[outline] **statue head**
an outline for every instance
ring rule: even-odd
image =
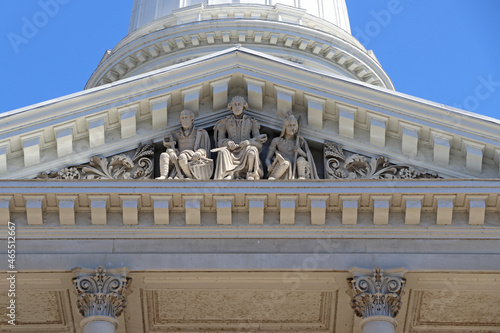
[[[291,112],[288,112],[288,116],[284,119],[284,125],[280,137],[282,137],[286,134],[294,136],[298,131],[299,129],[298,121],[295,117]]]
[[[193,124],[195,116],[193,112],[189,109],[184,109],[180,114],[180,121],[183,128],[186,129],[190,128]]]
[[[243,111],[248,109],[248,104],[245,99],[241,96],[235,96],[228,105],[228,109],[232,111],[235,116],[240,116],[243,112]]]

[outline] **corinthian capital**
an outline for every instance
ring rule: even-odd
[[[87,318],[96,316],[101,317],[109,317],[114,319],[120,316],[127,304],[126,299],[127,289],[131,282],[131,278],[126,276],[128,272],[125,268],[108,271],[101,266],[95,270],[79,268],[74,270],[75,277],[73,278],[73,282],[77,296],[78,294],[77,305],[79,310],[82,315]]]
[[[358,317],[366,318],[376,316],[381,316],[395,318],[399,311],[402,305],[401,298],[406,281],[403,277],[406,270],[401,268],[384,272],[379,266],[374,269],[368,270],[354,268],[349,271],[354,277],[347,279],[353,295],[351,302],[351,306]]]

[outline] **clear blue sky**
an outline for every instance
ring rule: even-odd
[[[398,91],[496,118],[500,118],[500,0],[347,0],[353,34],[369,49],[373,50]],[[56,12],[43,23],[42,4],[52,0],[2,0],[0,4],[0,47],[2,60],[0,64],[1,82],[0,112],[12,110],[82,90],[85,84],[106,50],[114,47],[127,33],[133,0],[56,0],[62,3]],[[24,43],[19,44],[17,54],[8,38],[13,33],[23,37],[23,27],[26,21],[32,22],[37,19],[41,20],[42,26],[36,31],[30,31]]]

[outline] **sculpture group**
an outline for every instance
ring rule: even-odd
[[[256,119],[244,113],[249,106],[243,97],[235,96],[227,106],[232,114],[218,121],[214,127],[214,143],[216,147],[211,150],[211,139],[206,130],[194,126],[195,113],[186,109],[180,113],[180,128],[171,132],[163,142],[166,149],[159,157],[160,180],[173,179],[189,179],[206,180],[212,178],[217,180],[232,179],[258,180],[264,178],[264,163],[267,170],[267,180],[288,179],[320,179],[307,141],[300,134],[300,120],[290,113],[284,118],[281,134],[270,142],[267,154],[261,163],[260,155],[267,140],[267,134],[260,134],[260,124]],[[381,156],[370,157],[346,151],[341,144],[325,139],[323,154],[324,179],[406,179],[437,178],[436,174],[430,174],[409,165],[392,164],[387,157]],[[38,174],[38,178],[49,179],[150,179],[153,173],[154,142],[150,142],[144,145],[140,144],[135,153],[122,153],[109,157],[93,156],[87,164],[65,167],[57,171]],[[215,165],[210,153],[217,153]]]
[[[160,155],[160,176],[156,179],[209,179],[213,172],[213,161],[210,157],[211,152],[218,153],[215,168],[214,179],[238,179],[255,180],[262,179],[264,175],[263,167],[259,155],[262,151],[263,145],[267,140],[267,135],[259,133],[260,125],[258,121],[243,112],[249,107],[244,98],[240,96],[235,96],[227,107],[232,111],[231,115],[218,121],[214,128],[214,140],[217,147],[210,150],[210,139],[208,133],[203,129],[197,129],[194,125],[194,113],[189,110],[182,110],[180,118],[181,128],[171,133],[164,141],[166,151]],[[311,152],[305,139],[299,135],[299,122],[290,112],[286,119],[280,136],[272,140],[265,162],[267,167],[268,179],[319,179]]]

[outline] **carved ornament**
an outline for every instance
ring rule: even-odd
[[[347,279],[352,292],[353,296],[350,304],[358,317],[365,318],[375,316],[383,316],[395,318],[399,311],[402,305],[401,298],[406,281],[402,276],[386,276],[380,267],[376,267],[373,271],[373,275],[360,275],[354,274],[354,277]]]
[[[121,315],[127,304],[126,297],[126,293],[132,279],[126,276],[126,270],[121,270],[119,275],[111,274],[107,274],[106,270],[101,266],[95,270],[95,274],[91,275],[84,272],[79,272],[77,276],[73,278],[73,282],[77,296],[77,304],[79,311],[84,317],[101,316],[115,318]]]
[[[375,157],[371,158],[358,154],[349,154],[344,150],[342,145],[325,139],[324,150],[325,172],[325,179],[410,179],[437,178],[437,175],[429,174],[418,170],[412,166],[391,164],[387,157]]]
[[[42,173],[36,177],[39,179],[150,179],[153,172],[153,168],[154,144],[151,142],[145,145],[140,144],[132,157],[126,154],[120,154],[110,157],[112,158],[93,156],[87,165],[74,166],[63,168],[55,172]]]

